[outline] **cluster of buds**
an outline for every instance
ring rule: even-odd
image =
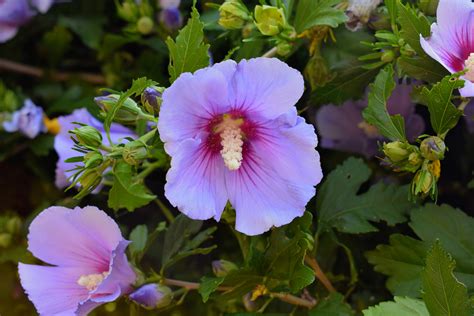
[[[139,1],[131,0],[125,0],[120,3],[116,2],[118,16],[125,20],[125,21],[129,22],[129,26],[126,29],[128,32],[137,33],[137,32],[145,35],[149,34],[153,31],[154,27],[153,14],[153,9],[148,0]]]
[[[140,108],[134,100],[130,98],[126,98],[122,103],[120,107],[116,112],[114,117],[114,121],[120,124],[127,125],[136,125],[139,120],[143,119],[145,120],[156,121],[153,115],[147,114]],[[121,95],[115,94],[109,94],[109,95],[97,97],[93,99],[102,111],[102,116],[105,117],[108,112],[112,111],[119,101]],[[154,114],[159,108],[161,97],[161,93],[157,91],[155,93],[149,92],[154,88],[147,88],[143,94],[145,96],[141,99],[145,101],[144,106],[147,112]],[[152,104],[157,104],[154,108]]]
[[[440,160],[444,159],[446,148],[444,141],[440,138],[436,136],[431,136],[424,139],[421,143],[419,147],[410,144],[406,142],[396,141],[384,144],[383,149],[385,156],[384,162],[388,163],[396,171],[401,171],[415,173],[414,177],[411,184],[411,192],[413,196],[419,196],[424,197],[429,196],[433,199],[436,199],[437,193],[437,182],[440,176],[441,170]]]

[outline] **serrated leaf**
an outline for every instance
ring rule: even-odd
[[[400,56],[397,61],[398,65],[403,71],[407,75],[416,79],[425,81],[430,82],[437,82],[441,80],[447,73],[446,69],[440,64],[432,59],[428,57],[414,57]]]
[[[203,302],[206,303],[213,292],[215,292],[225,279],[225,277],[202,277],[201,280],[200,286],[198,290],[202,297]]]
[[[173,83],[183,72],[193,72],[209,65],[209,54],[208,56],[209,45],[203,43],[204,35],[203,30],[204,24],[199,19],[199,14],[196,8],[192,8],[191,17],[184,28],[180,30],[176,40],[169,38],[166,41],[169,51],[170,61],[168,68],[170,79],[170,83]]]
[[[124,162],[117,162],[113,169],[114,179],[112,187],[109,193],[108,204],[109,207],[115,210],[125,208],[129,211],[132,211],[153,201],[157,196],[150,194],[148,190],[141,180],[135,180],[131,166]]]
[[[139,256],[140,254],[145,248],[147,242],[148,234],[148,229],[146,225],[139,225],[134,228],[130,234],[129,239],[131,242],[129,249],[132,256],[133,257]]]
[[[425,16],[421,14],[417,14],[415,10],[411,8],[407,5],[403,5],[401,1],[397,1],[398,16],[398,20],[401,26],[400,36],[421,56],[426,55],[420,43],[420,35],[426,37],[430,35],[430,31],[431,27],[429,22]]]
[[[430,316],[426,307],[423,301],[407,297],[402,297],[396,296],[393,301],[383,302],[375,306],[370,307],[362,312],[364,316],[426,316]]]
[[[390,236],[390,245],[378,245],[376,249],[367,253],[367,257],[370,263],[374,265],[374,270],[389,276],[386,287],[395,295],[406,295],[414,297],[420,297],[421,283],[420,274],[424,266],[426,253],[435,240],[439,239],[444,248],[451,254],[457,263],[455,271],[456,278],[465,284],[470,292],[474,291],[474,267],[473,263],[474,239],[472,230],[474,219],[448,205],[439,206],[432,204],[428,204],[412,212],[410,225],[420,240],[398,234]]]
[[[423,99],[423,103],[427,104],[430,115],[430,121],[434,130],[440,137],[444,137],[448,131],[456,125],[463,112],[455,107],[451,100],[452,95],[454,90],[464,86],[463,80],[458,80],[457,75],[445,76],[441,81],[433,86],[431,90],[425,87],[421,92],[421,96]]]
[[[392,140],[406,140],[404,118],[400,115],[389,115],[387,108],[387,101],[396,85],[394,78],[393,66],[389,65],[380,71],[375,80],[375,82],[370,85],[370,91],[368,97],[368,106],[363,112],[363,116],[366,121],[378,128],[379,132],[384,136]]]
[[[333,7],[341,1],[339,0],[300,0],[297,5],[296,14],[294,22],[294,26],[297,32],[300,33],[315,26],[322,25],[327,25],[335,28],[340,24],[346,21],[347,17],[343,10]]]
[[[421,275],[423,287],[423,298],[429,311],[431,316],[467,316],[471,315],[470,304],[467,289],[464,284],[460,283],[456,278],[453,273],[456,264],[449,254],[444,250],[439,242],[436,242],[427,255],[426,266]]]
[[[351,233],[363,233],[372,232],[378,230],[370,223],[384,221],[391,226],[405,221],[407,212],[413,208],[413,203],[409,202],[407,198],[408,192],[408,186],[399,186],[391,184],[387,185],[381,182],[374,185],[365,193],[357,195],[361,185],[367,181],[371,175],[371,171],[361,159],[350,158],[330,173],[321,187],[319,191],[316,207],[318,214],[318,230],[322,231],[334,228],[342,232]]]
[[[349,316],[354,315],[354,312],[348,304],[344,302],[344,296],[339,293],[333,293],[328,297],[323,300],[319,301],[315,308],[311,309],[308,313],[309,316]]]

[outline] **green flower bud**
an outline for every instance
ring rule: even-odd
[[[79,182],[81,186],[81,191],[79,194],[85,193],[87,192],[91,192],[101,183],[102,179],[102,169],[96,168],[92,169],[86,169],[80,177]]]
[[[14,216],[7,220],[6,224],[6,228],[5,226],[7,232],[13,234],[17,234],[20,230],[22,225],[22,221],[19,216]]]
[[[416,196],[420,195],[424,197],[425,196],[430,195],[434,199],[436,198],[437,190],[437,182],[439,178],[440,174],[440,161],[438,160],[432,162],[425,160],[422,167],[416,174],[412,181],[411,188],[412,194]]]
[[[383,53],[381,57],[381,61],[388,63],[393,61],[395,57],[395,55],[394,51],[390,50],[388,50]]]
[[[293,45],[290,43],[286,41],[282,41],[276,46],[277,48],[277,54],[281,56],[286,56],[290,54],[293,48]]]
[[[239,0],[227,0],[220,6],[219,11],[220,17],[218,23],[223,27],[227,29],[241,29],[250,18],[249,12],[245,5]]]
[[[84,157],[84,164],[85,168],[94,168],[102,164],[103,160],[104,160],[102,155],[100,152],[96,151],[90,151],[92,152],[88,152]]]
[[[140,141],[133,141],[128,143],[127,143],[122,150],[122,156],[125,162],[130,165],[138,165],[140,162],[148,157],[148,151],[146,146],[147,145]]]
[[[131,1],[127,0],[121,5],[120,6],[117,2],[117,14],[123,19],[127,21],[132,22],[137,20],[139,15],[139,11],[138,7],[134,1],[133,0]]]
[[[140,116],[144,114],[138,106],[135,101],[128,97],[123,103],[117,112],[113,120],[121,124],[135,124],[137,120]],[[95,97],[94,100],[99,107],[105,112],[107,112],[111,110],[117,102],[119,100],[120,96],[116,94],[111,94],[105,96]]]
[[[385,155],[389,158],[391,162],[395,163],[400,162],[408,158],[410,154],[409,147],[410,145],[406,143],[399,141],[395,141],[388,143],[384,143],[383,147],[383,151]]]
[[[141,34],[146,35],[150,34],[153,30],[154,26],[154,22],[153,21],[150,17],[146,16],[142,16],[137,22],[137,29]]]
[[[430,136],[432,137],[425,138],[422,142],[420,146],[420,149],[423,156],[425,158],[431,161],[444,159],[444,155],[446,150],[446,147],[444,141],[440,138],[436,136]]]
[[[12,235],[8,233],[0,233],[0,248],[6,248],[10,246],[12,241]]]
[[[406,142],[396,141],[388,143],[384,143],[383,147],[383,151],[389,163],[394,167],[396,171],[401,171],[416,172],[420,167],[423,161],[419,150],[417,147]]]
[[[216,260],[212,262],[212,269],[214,273],[217,277],[224,277],[231,271],[236,270],[239,268],[234,263],[226,260]]]
[[[277,35],[282,31],[286,24],[286,21],[283,9],[271,6],[265,5],[257,5],[255,8],[255,23],[260,32],[264,35],[271,36]]]
[[[306,66],[304,70],[304,74],[306,78],[309,82],[313,90],[317,87],[323,86],[334,78],[334,75],[330,71],[327,65],[326,61],[320,54],[316,53],[311,57]]]
[[[98,148],[102,143],[102,136],[101,134],[98,130],[91,126],[86,125],[78,128],[73,129],[70,133],[75,135],[78,142],[82,145],[87,147]]]

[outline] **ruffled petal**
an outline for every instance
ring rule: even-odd
[[[53,206],[45,210],[36,217],[31,224],[28,237],[29,249],[36,257],[50,264],[64,266],[81,266],[89,268],[88,273],[101,273],[109,270],[110,259],[112,253],[123,239],[116,223],[105,213],[95,207],[88,206],[82,209],[78,207],[72,210],[62,207]]]
[[[160,110],[158,128],[162,142],[178,142],[190,138],[194,138],[200,133],[206,130],[209,122],[214,116],[224,113],[229,109],[228,90],[228,84],[224,74],[214,67],[198,70],[194,74],[188,73],[184,73],[167,89],[163,92],[163,102]],[[171,154],[171,150],[167,143],[165,149]],[[231,65],[234,62],[224,62]]]
[[[11,39],[17,34],[18,30],[18,28],[14,26],[11,26],[3,24],[0,23],[0,43],[4,43]]]
[[[258,116],[268,119],[273,119],[287,112],[293,107],[303,94],[304,88],[304,81],[300,72],[290,67],[285,63],[275,58],[265,58],[261,57],[248,60],[242,60],[238,65],[232,81],[232,85],[234,89],[233,100],[233,108],[241,111],[247,113],[252,116]]]
[[[201,140],[197,139],[189,139],[182,142],[172,157],[171,167],[167,174],[167,182],[165,186],[165,195],[172,205],[191,218],[203,220],[213,217],[219,218],[226,204],[227,200],[224,178],[224,164],[220,155],[209,151]]]
[[[466,97],[474,97],[474,83],[466,79],[463,80],[465,80],[465,84],[463,88],[459,89],[461,96]]]
[[[80,302],[87,300],[89,294],[86,288],[77,284],[77,280],[83,275],[89,273],[86,269],[79,267],[56,267],[32,265],[20,263],[18,267],[21,283],[30,300],[32,301],[40,315],[45,316],[55,315],[74,316]]]
[[[42,13],[46,13],[54,2],[53,0],[31,0],[31,4],[36,8]]]
[[[296,116],[296,111],[279,118],[260,130],[258,139],[252,140],[244,156],[243,165],[236,171],[226,171],[226,182],[229,194],[229,198],[236,211],[236,230],[249,235],[255,235],[263,233],[273,226],[280,226],[290,223],[294,218],[303,215],[307,203],[315,194],[315,187],[322,178],[322,172],[319,160],[319,155],[315,149],[317,138],[312,126],[305,123],[303,119]]]

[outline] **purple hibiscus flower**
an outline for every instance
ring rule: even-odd
[[[326,148],[361,154],[368,158],[377,154],[378,150],[378,142],[385,140],[375,127],[366,123],[362,116],[362,112],[367,105],[367,98],[364,99],[357,101],[347,101],[342,106],[327,105],[320,108],[316,116],[316,121],[319,133],[321,137],[321,147]],[[387,103],[387,109],[390,114],[401,114],[405,119],[408,139],[412,141],[424,131],[424,122],[421,116],[415,114],[415,105],[411,102],[410,94],[412,87],[408,85],[397,85]]]
[[[46,132],[46,128],[44,124],[44,113],[41,107],[36,106],[30,99],[26,99],[24,103],[23,107],[19,110],[13,113],[10,121],[4,121],[3,126],[4,130],[8,132],[19,132],[31,139],[35,138],[40,132]]]
[[[36,9],[42,13],[45,13],[53,3],[53,0],[34,0],[30,1],[24,0],[0,0],[0,44],[7,41],[15,36],[19,27],[29,21],[36,13]]]
[[[470,97],[474,96],[474,3],[470,0],[440,0],[437,10],[437,23],[432,24],[431,29],[431,37],[427,40],[420,36],[421,45],[427,54],[440,63],[448,70],[452,73],[467,70],[466,74],[461,77],[465,80],[465,86],[460,91],[461,95],[465,97]]]
[[[179,29],[182,25],[183,19],[179,9],[180,4],[180,0],[160,0],[159,3],[161,10],[159,14],[159,20],[166,28],[170,30],[174,30]]]
[[[74,168],[73,164],[64,162],[66,159],[80,155],[80,153],[72,149],[74,145],[74,143],[68,131],[78,127],[74,122],[86,124],[95,128],[102,133],[103,139],[107,139],[103,124],[92,116],[86,109],[77,109],[70,115],[58,117],[58,121],[60,126],[60,132],[55,136],[54,147],[59,157],[56,167],[56,177],[55,184],[60,189],[67,187],[71,182],[67,179],[74,174],[74,171],[67,171]],[[136,134],[129,129],[116,123],[112,123],[110,130],[110,135],[113,142],[118,143],[122,139],[126,137],[136,137]]]
[[[39,259],[51,265],[45,266],[19,263],[19,273],[22,286],[40,315],[85,315],[98,306],[104,303],[113,301],[123,294],[128,294],[131,290],[131,286],[137,276],[128,263],[125,250],[129,242],[123,238],[117,224],[105,213],[95,207],[88,206],[84,208],[69,209],[62,207],[54,206],[45,210],[34,219],[29,227],[28,244],[29,251]]]
[[[278,59],[270,58],[257,58],[237,63],[230,60],[197,71],[193,74],[184,73],[164,92],[158,127],[166,151],[172,157],[171,168],[168,172],[165,194],[169,201],[182,212],[193,219],[219,219],[228,200],[236,210],[236,230],[249,235],[261,234],[274,226],[285,225],[304,213],[306,203],[316,194],[314,186],[320,182],[322,175],[318,153],[315,149],[318,140],[313,128],[297,115],[295,104],[304,92],[304,82],[301,74]]]

